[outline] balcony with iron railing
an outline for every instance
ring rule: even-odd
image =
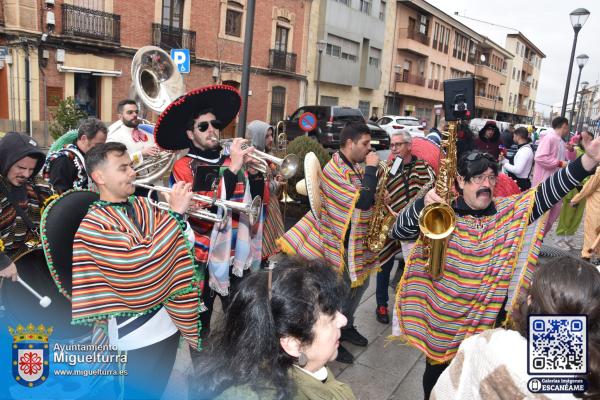
[[[529,97],[530,93],[530,91],[531,83],[526,81],[520,81],[520,84],[518,93],[524,97]]]
[[[409,29],[407,32],[407,37],[412,40],[415,40],[423,44],[428,46],[429,44],[429,39],[430,39],[428,35],[417,30],[413,30]]]
[[[269,69],[284,71],[294,73],[296,72],[296,61],[297,55],[294,53],[290,53],[285,51],[270,49],[269,52]]]
[[[425,79],[423,76],[407,73],[396,73],[396,82],[402,82],[420,86],[425,86]]]
[[[101,41],[107,44],[120,45],[120,15],[113,14],[102,11],[66,4],[62,4],[62,35],[76,40],[85,39],[92,39]]]
[[[196,32],[167,25],[156,23],[152,23],[152,35],[153,45],[168,51],[172,49],[189,49],[191,59],[195,58]]]

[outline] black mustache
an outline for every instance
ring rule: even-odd
[[[488,188],[480,188],[476,193],[476,197],[478,197],[482,194],[484,193],[488,193],[491,197],[491,190]]]

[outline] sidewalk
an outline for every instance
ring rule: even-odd
[[[355,316],[355,323],[360,333],[367,337],[369,345],[363,348],[344,342],[344,346],[355,356],[355,363],[350,365],[333,362],[328,364],[340,381],[350,384],[358,400],[417,400],[423,398],[421,379],[425,364],[424,357],[419,351],[395,341],[391,342],[387,339],[391,332],[391,325],[383,325],[375,320],[375,290],[376,280],[373,276]],[[166,392],[162,399],[184,400],[188,398],[187,381],[191,366],[187,346],[180,346],[175,366]],[[583,240],[582,223],[578,231],[571,241],[575,249],[569,250],[560,244],[553,229],[544,242],[545,248],[566,250],[575,257],[579,257]],[[394,293],[391,287],[389,291],[391,304],[393,304]],[[219,310],[215,310],[213,321],[222,315]],[[541,263],[548,258],[540,257]],[[216,309],[221,303],[215,302]]]

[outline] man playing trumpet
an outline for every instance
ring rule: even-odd
[[[109,141],[91,149],[86,155],[86,167],[99,192],[100,200],[93,203],[75,235],[73,247],[73,272],[72,315],[74,324],[94,324],[106,326],[110,344],[127,353],[125,398],[159,398],[166,385],[175,360],[180,334],[196,350],[200,345],[199,313],[203,308],[200,300],[203,281],[190,251],[193,235],[183,216],[188,209],[192,195],[190,184],[177,183],[167,197],[170,210],[166,211],[152,206],[148,198],[134,196],[136,174],[124,144]]]
[[[244,167],[249,159],[248,154],[255,150],[253,146],[243,149],[244,139],[234,139],[229,149],[229,154],[221,149],[220,130],[228,125],[237,115],[241,102],[238,92],[232,87],[219,85],[201,88],[189,92],[171,105],[161,114],[155,129],[156,140],[162,149],[172,150],[189,149],[187,154],[174,164],[171,181],[191,184],[194,192],[211,198],[248,203],[257,195],[263,196],[264,182],[262,175]],[[190,217],[189,221],[195,234],[194,254],[197,262],[207,271],[205,278],[208,286],[202,296],[208,311],[201,314],[203,330],[208,334],[215,293],[220,296],[225,309],[231,288],[247,269],[259,267],[261,252],[261,223],[258,228],[252,227],[246,215],[229,211],[230,216],[224,224],[216,224],[209,220]],[[205,208],[207,204],[196,204]]]

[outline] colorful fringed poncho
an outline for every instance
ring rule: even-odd
[[[99,201],[93,204],[81,224],[75,236],[73,248],[73,279],[72,312],[73,324],[83,324],[106,320],[117,315],[137,316],[163,306],[185,339],[195,348],[199,347],[200,320],[199,313],[203,306],[200,299],[202,279],[194,263],[191,246],[184,235],[185,224],[177,214],[160,210],[151,206],[146,198],[132,197],[128,200],[138,225],[127,213],[125,203],[110,203]]]
[[[370,252],[367,248],[364,240],[372,213],[372,208],[366,211],[355,208],[355,204],[360,194],[362,175],[362,169],[357,165],[352,168],[344,162],[339,153],[335,153],[332,158],[324,167],[320,189],[322,204],[320,220],[316,220],[311,212],[307,213],[296,225],[280,238],[277,242],[284,252],[288,254],[297,254],[308,259],[322,258],[330,265],[336,268],[341,274],[347,266],[352,288],[362,285],[370,273],[377,271],[379,267],[378,254]],[[349,229],[349,237],[347,249],[344,243]],[[344,263],[344,254],[347,250],[348,266]]]
[[[457,215],[455,231],[450,235],[443,273],[439,279],[433,281],[429,273],[422,240],[418,240],[411,254],[397,293],[394,315],[393,336],[400,336],[425,354],[432,362],[447,362],[454,357],[460,344],[466,337],[493,328],[504,301],[508,297],[506,308],[510,310],[523,290],[528,288],[539,251],[543,234],[542,229],[545,217],[528,226],[534,203],[535,189],[523,194],[495,199],[496,214],[485,216]]]

